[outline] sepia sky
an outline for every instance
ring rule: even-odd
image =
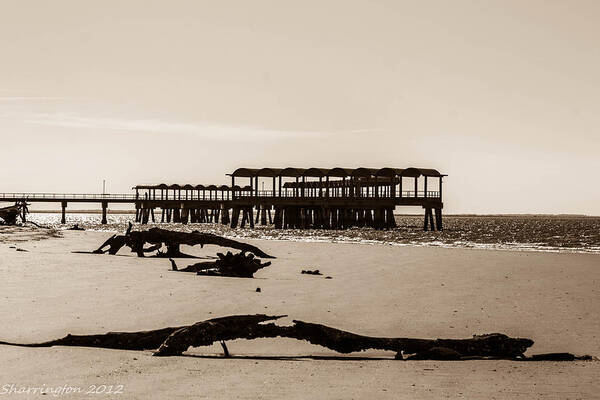
[[[433,167],[449,175],[443,188],[446,213],[575,213],[600,215],[600,47],[600,1],[475,1],[106,1],[0,1],[0,191],[101,192],[104,178],[109,192],[128,192],[136,183],[230,183],[225,174],[238,167]]]

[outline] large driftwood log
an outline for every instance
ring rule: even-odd
[[[17,217],[20,215],[21,211],[21,206],[17,204],[13,205],[15,206],[11,206],[0,208],[0,219],[2,219],[6,225],[15,225],[17,220]]]
[[[17,200],[13,206],[4,207],[0,208],[0,221],[7,225],[15,225],[18,217],[20,216],[23,223],[27,222],[26,220],[26,216],[29,212],[28,206],[31,205],[24,199],[20,199],[22,200]]]
[[[283,317],[259,314],[230,316],[206,320],[189,326],[165,328],[153,331],[133,332],[112,332],[102,335],[68,335],[61,339],[35,344],[20,344],[0,342],[4,344],[31,347],[48,347],[57,345],[95,347],[132,350],[157,349],[154,356],[171,356],[180,355],[190,347],[208,346],[216,342],[222,343],[228,340],[285,337],[303,340],[343,353],[357,352],[369,349],[389,350],[397,352],[397,358],[403,359],[402,354],[416,354],[418,359],[439,359],[448,357],[438,357],[441,348],[445,353],[455,354],[459,358],[487,358],[525,359],[524,352],[533,344],[532,340],[524,338],[512,338],[500,333],[476,336],[468,339],[425,339],[403,338],[385,338],[364,336],[319,324],[296,321],[291,326],[280,326],[268,321],[272,321]]]
[[[184,272],[195,272],[199,275],[226,276],[229,277],[252,278],[257,271],[270,265],[270,262],[262,263],[260,259],[255,258],[253,254],[247,254],[243,251],[235,255],[228,251],[227,254],[217,253],[218,259],[213,262],[202,262],[190,265],[183,269],[179,269],[173,259],[169,259],[172,266],[172,270]]]
[[[399,353],[423,353],[430,349],[442,347],[454,350],[464,356],[471,356],[513,358],[521,356],[534,343],[530,339],[512,338],[502,334],[494,334],[475,336],[470,339],[438,339],[386,338],[363,336],[322,325],[294,320],[294,324],[290,326],[279,326],[272,323],[263,324],[264,321],[280,318],[280,316],[270,317],[262,315],[255,316],[236,316],[200,322],[173,332],[165,341],[154,355],[161,356],[180,355],[190,347],[206,346],[218,341],[262,338],[287,337],[306,341],[342,353],[358,352],[369,349],[390,350]]]
[[[140,257],[144,257],[144,253],[158,251],[157,255],[172,258],[187,256],[180,251],[180,245],[187,245],[191,246],[198,245],[202,246],[207,245],[215,245],[237,249],[243,252],[248,252],[264,258],[274,258],[261,250],[255,246],[209,233],[172,231],[158,228],[152,228],[146,231],[131,231],[131,225],[125,235],[113,235],[97,249],[92,252],[100,255],[106,252],[112,255],[116,254],[122,247],[127,246]],[[164,254],[159,251],[163,244],[168,248]],[[143,247],[147,244],[151,244],[149,248]]]

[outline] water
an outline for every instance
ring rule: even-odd
[[[444,216],[444,230],[440,232],[426,232],[422,230],[423,216],[396,216],[398,228],[390,231],[379,231],[369,228],[356,228],[345,230],[277,230],[270,227],[257,226],[253,229],[234,229],[218,224],[150,224],[136,227],[144,229],[154,226],[175,230],[208,232],[231,238],[255,238],[300,241],[314,241],[447,247],[560,252],[595,253],[600,254],[600,217],[560,216]],[[125,232],[129,221],[133,222],[134,214],[108,214],[108,225],[100,225],[100,214],[67,214],[67,225],[60,225],[60,214],[48,213],[31,213],[28,218],[36,223],[61,229],[65,229],[76,223],[88,230]]]

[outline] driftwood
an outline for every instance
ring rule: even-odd
[[[228,354],[224,342],[228,340],[284,337],[307,341],[341,353],[350,353],[370,349],[389,350],[397,353],[396,359],[404,359],[404,355],[415,354],[410,359],[458,359],[491,358],[533,360],[524,356],[524,352],[535,342],[525,338],[512,338],[500,333],[476,335],[468,339],[437,339],[387,338],[363,336],[323,325],[294,320],[291,326],[280,326],[268,321],[273,321],[285,316],[271,316],[259,314],[231,316],[211,319],[187,326],[163,328],[158,330],[135,332],[111,332],[101,335],[68,335],[61,339],[41,343],[23,344],[0,342],[1,344],[30,347],[48,347],[56,345],[94,347],[130,350],[140,350],[157,349],[154,356],[172,356],[181,355],[190,347],[208,346],[219,341]],[[552,359],[547,355],[537,355],[538,359]],[[563,353],[557,353],[563,359],[570,359]]]
[[[318,269],[316,270],[301,270],[301,274],[316,275],[322,275]]]
[[[121,235],[113,234],[110,238],[105,241],[102,245],[91,253],[98,254],[102,254],[107,253],[113,255],[117,254],[120,249],[127,244],[129,239],[127,235]],[[110,247],[105,250],[108,245]]]
[[[5,224],[10,225],[15,225],[16,223],[17,218],[20,212],[20,209],[16,206],[10,206],[8,207],[0,208],[0,217],[4,222]]]
[[[186,272],[194,272],[194,273],[198,272],[198,266],[203,265],[212,265],[216,264],[214,262],[210,262],[198,263],[190,265],[182,269],[178,267],[176,263],[173,259],[169,258],[170,264],[171,262],[171,267],[173,271]]]
[[[172,266],[172,270],[184,272],[195,272],[199,275],[226,276],[231,277],[252,278],[255,272],[270,265],[270,262],[262,263],[260,259],[256,259],[253,254],[247,254],[243,251],[235,255],[228,251],[225,255],[221,253],[217,253],[219,259],[213,262],[202,262],[190,265],[183,269],[179,269],[173,259],[169,259]]]
[[[6,225],[15,225],[17,221],[17,217],[21,215],[23,211],[23,207],[27,207],[20,202],[16,202],[15,205],[6,207],[0,208],[0,219],[2,219]]]
[[[24,347],[37,347],[70,346],[91,347],[129,350],[150,350],[157,349],[170,334],[184,327],[168,327],[161,329],[148,331],[130,332],[109,332],[105,334],[89,335],[73,335],[69,334],[62,338],[46,342],[27,344],[23,344],[7,342],[0,342],[0,344],[10,345]]]
[[[96,254],[102,254],[106,253],[114,255],[124,246],[130,247],[132,252],[136,253],[140,257],[144,257],[145,253],[157,251],[157,256],[168,257],[173,258],[186,257],[180,250],[180,245],[187,245],[191,246],[198,245],[202,246],[210,244],[237,249],[243,252],[249,252],[264,258],[274,258],[261,250],[255,246],[209,233],[172,231],[158,228],[152,228],[146,231],[131,231],[131,223],[125,235],[114,235],[109,238],[97,249],[92,252]],[[167,251],[163,253],[159,251],[163,244],[167,247]],[[143,247],[147,244],[151,246],[147,248]]]
[[[190,347],[206,346],[218,341],[241,339],[287,337],[305,341],[342,353],[358,352],[369,349],[390,350],[399,353],[422,353],[434,347],[444,347],[458,352],[463,356],[473,356],[511,358],[522,357],[527,348],[534,344],[530,339],[511,338],[502,334],[495,334],[476,336],[470,339],[437,339],[385,338],[363,336],[318,324],[296,321],[290,326],[279,326],[272,323],[265,324],[261,322],[277,319],[282,316],[257,315],[228,317],[218,320],[200,322],[176,331],[168,337],[155,354],[159,356],[180,355]]]
[[[27,221],[23,223],[26,224],[31,224],[39,228],[44,229],[53,229],[50,227],[41,225],[35,222],[31,221]]]

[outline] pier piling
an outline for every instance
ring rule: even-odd
[[[66,224],[66,213],[67,203],[68,202],[64,201],[62,202],[61,203],[61,224]]]
[[[101,224],[107,224],[107,213],[108,203],[104,201],[103,203],[102,201],[102,217]]]

